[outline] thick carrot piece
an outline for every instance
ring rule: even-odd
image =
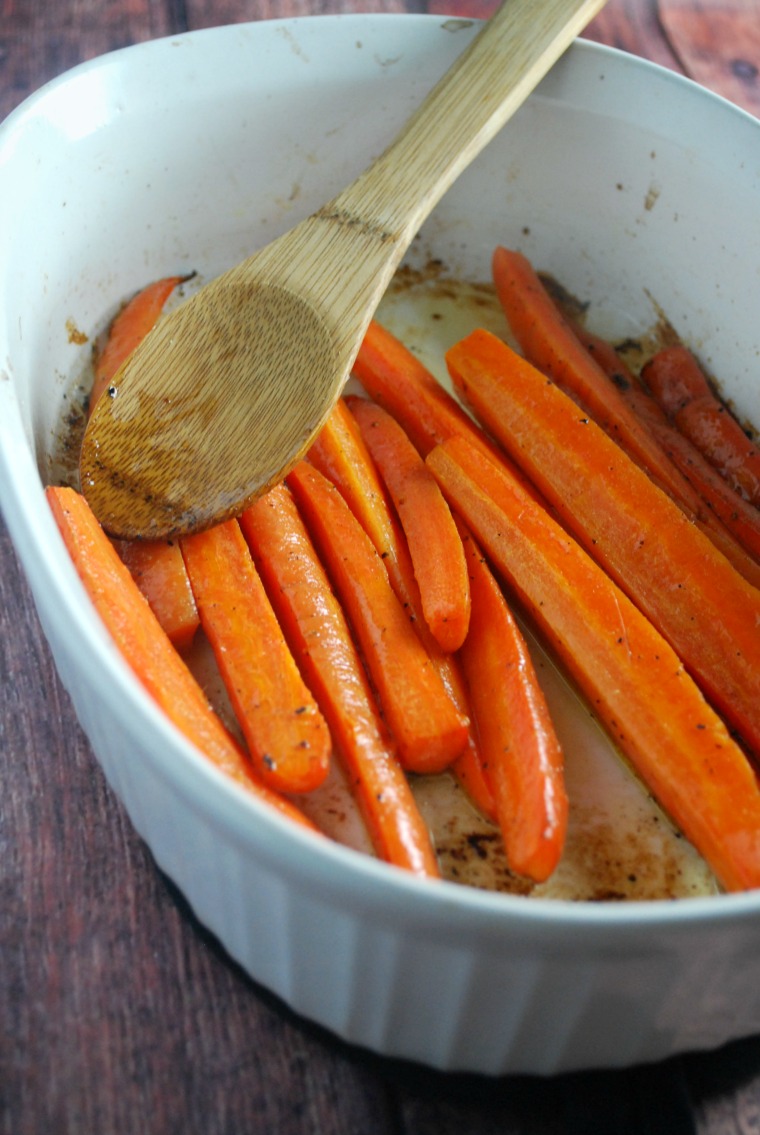
[[[470,718],[466,689],[459,661],[455,655],[442,650],[431,634],[424,619],[419,589],[404,536],[355,419],[342,398],[337,404],[308,454],[309,461],[337,487],[373,543],[384,564],[393,588],[409,617],[449,695],[463,717]],[[490,819],[496,820],[493,796],[484,776],[473,728],[469,725],[467,746],[451,765],[451,771],[477,808]]]
[[[753,769],[722,721],[705,700],[671,647],[626,595],[556,521],[499,468],[461,439],[452,439],[431,452],[427,460],[451,502],[472,531],[490,561],[537,626],[615,742],[670,817],[704,857],[726,890],[739,890],[760,887],[760,789]]]
[[[707,695],[750,747],[760,754],[760,592],[745,581],[713,544],[617,445],[562,390],[492,334],[478,330],[450,350],[447,359],[456,386],[461,395],[537,485],[567,527],[642,610],[675,649]]]
[[[390,584],[383,563],[370,540],[334,485],[308,464],[301,461],[286,478],[327,571],[345,609],[380,702],[381,710],[397,745],[402,766],[413,772],[438,772],[449,766],[466,745],[468,725],[452,702]]]
[[[338,752],[349,773],[350,781],[378,857],[423,877],[436,878],[440,873],[431,838],[381,719],[347,623],[291,495],[285,485],[275,486],[241,515],[240,524],[295,659],[327,721]]]
[[[469,632],[460,653],[469,690],[471,704],[486,775],[492,787],[509,869],[540,883],[549,878],[559,862],[564,847],[568,817],[568,801],[564,781],[564,757],[526,643],[501,590],[472,536],[468,532],[463,536],[471,582],[472,610]]]
[[[156,323],[170,295],[179,285],[187,280],[190,276],[171,276],[152,282],[131,298],[113,320],[109,329],[105,345],[95,361],[95,371],[89,406],[91,412],[119,369]]]
[[[307,792],[321,785],[329,770],[331,740],[327,724],[302,678],[286,642],[255,566],[238,522],[234,519],[201,533],[181,538],[181,546],[204,630],[212,646],[221,675],[259,777],[273,789],[287,793]]]
[[[466,637],[470,614],[469,580],[462,542],[450,509],[433,477],[407,435],[395,419],[377,404],[361,398],[350,398],[347,403],[359,426],[363,438],[394,504],[406,537],[419,589],[424,618],[438,644],[446,651],[457,651]]]
[[[492,269],[497,293],[513,333],[525,357],[541,372],[554,380],[577,400],[592,416],[659,485],[692,513],[695,507],[695,495],[688,484],[643,427],[618,391],[611,386],[603,370],[580,343],[571,326],[560,312],[527,258],[518,252],[498,247],[493,254]]]
[[[674,345],[658,351],[646,365],[642,373],[645,383],[669,417],[739,494],[756,506],[760,506],[760,449],[752,443],[738,422],[715,394],[695,356],[684,345]]]
[[[297,807],[259,782],[254,774],[248,757],[227,731],[185,663],[175,649],[90,509],[85,499],[73,489],[49,487],[47,498],[76,569],[97,611],[118,648],[146,690],[175,726],[218,768],[262,801],[290,819],[314,831],[315,827]]]
[[[200,620],[179,544],[175,541],[133,541],[113,540],[114,546],[169,637],[177,649],[181,651],[189,649],[200,624]]]

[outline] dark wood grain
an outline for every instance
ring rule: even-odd
[[[735,1135],[757,1130],[760,1107],[760,1039],[737,1043],[720,1053],[680,1057],[651,1068],[534,1080],[445,1076],[355,1051],[294,1016],[241,972],[196,921],[172,885],[161,875],[104,781],[59,681],[5,528],[0,523],[0,1135],[174,1135],[245,1135],[250,1132],[301,1135],[573,1135],[586,1133]],[[226,22],[339,10],[425,10],[484,17],[494,6],[487,0],[387,0],[89,0],[0,0],[0,118],[40,85],[81,60],[140,40]],[[587,33],[686,73],[751,109],[758,109],[760,5],[748,1],[612,0]]]

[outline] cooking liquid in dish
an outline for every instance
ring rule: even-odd
[[[712,873],[689,843],[681,837],[618,754],[585,705],[526,627],[525,631],[564,751],[570,811],[566,848],[557,870],[550,880],[538,886],[511,874],[506,865],[498,829],[478,812],[450,774],[411,778],[415,795],[433,835],[444,877],[457,883],[516,894],[575,901],[610,901],[668,899],[713,894],[719,889]],[[421,272],[402,268],[380,307],[377,318],[415,353],[448,388],[444,355],[449,347],[479,325],[506,339],[509,331],[491,286],[466,284],[446,278],[442,266],[434,263]],[[329,836],[361,852],[372,854],[371,846],[337,760],[325,786],[297,802]],[[84,416],[75,409],[82,396],[69,398],[68,412],[49,470],[49,479],[73,484]],[[238,731],[210,647],[200,631],[187,661],[230,728]],[[80,391],[88,390],[91,377],[81,376]]]

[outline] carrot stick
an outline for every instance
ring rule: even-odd
[[[462,439],[450,439],[426,458],[453,507],[462,515],[494,567],[534,621],[618,747],[665,810],[711,866],[726,890],[740,890],[760,886],[760,788],[749,762],[685,670],[672,648],[626,595],[556,521],[526,494],[514,480]]]
[[[466,531],[463,536],[471,582],[472,610],[468,635],[460,651],[486,774],[493,791],[509,869],[540,883],[548,878],[556,867],[563,851],[567,827],[568,801],[565,789],[563,755],[527,646],[502,592],[471,535]]]
[[[330,727],[331,734],[350,775],[350,780],[378,857],[422,876],[439,877],[439,869],[431,838],[377,711],[368,681],[342,610],[334,594],[291,495],[284,485],[277,485],[241,514],[240,525],[294,656]]]
[[[580,326],[572,323],[574,332],[579,340],[618,388],[627,404],[691,487],[699,499],[695,506],[695,521],[752,585],[760,588],[760,512],[740,497],[705,459],[698,449],[668,421],[664,411],[620,357],[612,345]]]
[[[292,820],[314,831],[316,827],[294,805],[265,786],[256,778],[247,755],[230,735],[209,704],[199,685],[163,630],[83,497],[71,488],[48,487],[47,498],[74,565],[98,613],[118,648],[142,685],[171,722],[218,768],[266,804]]]
[[[450,697],[463,717],[469,719],[468,697],[459,661],[454,654],[443,651],[430,632],[423,615],[419,589],[404,536],[357,425],[345,402],[340,399],[308,453],[308,460],[338,488],[353,513],[369,536],[384,564],[393,589],[408,615]],[[490,819],[496,819],[493,796],[484,776],[473,728],[470,723],[466,747],[450,766],[452,772],[477,809]]]
[[[382,562],[370,540],[336,488],[314,468],[302,461],[286,478],[349,619],[378,696],[385,719],[398,747],[400,760],[406,769],[416,772],[438,772],[447,767],[463,749],[467,739],[467,723],[454,706],[390,584]]]
[[[181,538],[181,547],[205,632],[212,646],[221,675],[260,779],[274,789],[287,793],[309,792],[323,782],[329,770],[331,740],[325,720],[303,681],[277,621],[237,521],[228,521],[201,533]]]
[[[667,638],[713,702],[753,750],[760,751],[760,592],[747,583],[710,541],[625,453],[552,382],[490,333],[478,330],[453,348],[446,357],[455,385],[463,398],[535,482],[561,519]]]
[[[684,479],[643,427],[618,391],[610,385],[602,369],[579,342],[568,322],[559,310],[526,257],[514,251],[499,246],[494,252],[492,266],[497,294],[514,335],[524,355],[539,370],[553,379],[582,405],[605,431],[611,435],[650,476],[692,515],[698,505],[696,496]]]
[[[750,440],[738,422],[714,393],[695,356],[682,344],[661,349],[649,361],[642,372],[645,383],[676,426],[700,451],[739,494],[756,506],[760,506],[760,451]]]
[[[400,600],[410,612],[410,617],[415,617],[415,586],[409,586],[413,576],[413,567],[400,525],[391,508],[386,491],[354,417],[349,410],[344,398],[340,398],[307,454],[309,462],[336,486],[367,533],[384,563],[393,587]]]
[[[469,580],[462,541],[449,508],[437,484],[400,424],[378,405],[364,399],[350,398],[348,405],[356,420],[363,438],[394,504],[406,537],[419,589],[425,621],[442,649],[453,652],[460,648],[466,637],[470,614]]]
[[[136,541],[113,540],[115,548],[176,648],[181,651],[187,650],[191,645],[200,622],[197,609],[179,545],[176,541]]]
[[[95,360],[93,388],[90,395],[89,408],[90,414],[122,365],[156,323],[172,291],[191,276],[171,276],[152,282],[133,296],[115,317],[109,328],[106,344]]]
[[[181,650],[189,648],[199,624],[199,618],[179,546],[168,541],[114,541],[115,546],[173,643]],[[105,344],[95,361],[95,374],[89,402],[90,414],[122,364],[156,323],[171,292],[189,277],[172,276],[155,281],[137,293],[122,309],[110,325]]]

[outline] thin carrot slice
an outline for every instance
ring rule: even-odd
[[[699,506],[695,493],[643,427],[618,391],[611,387],[603,370],[582,346],[527,258],[518,252],[499,247],[494,252],[492,266],[497,294],[514,335],[525,357],[545,375],[552,378],[581,404],[590,414],[654,480],[692,515]]]
[[[286,478],[332,582],[345,609],[381,705],[384,718],[396,742],[403,767],[414,772],[438,772],[446,768],[465,747],[468,724],[454,706],[390,584],[383,564],[370,540],[335,486],[308,464],[301,461]]]
[[[378,857],[423,877],[438,877],[440,872],[430,836],[381,719],[347,623],[288,489],[280,484],[259,499],[241,515],[240,524],[295,659],[327,721],[339,754],[350,773],[350,781]]]
[[[257,572],[238,522],[232,519],[204,532],[181,538],[181,547],[205,633],[211,644],[223,680],[257,772],[262,781],[278,791],[289,793],[307,792],[321,785],[329,770],[331,739],[327,725],[299,672]]]
[[[460,652],[467,684],[486,775],[492,787],[509,869],[539,883],[550,877],[561,858],[567,830],[568,802],[564,781],[564,756],[525,640],[499,586],[472,536],[465,531],[463,537],[472,589],[472,611],[468,635]]]
[[[463,718],[470,719],[468,698],[460,664],[456,656],[443,650],[433,637],[424,619],[419,589],[404,536],[355,420],[342,398],[336,405],[308,454],[309,461],[338,488],[353,513],[369,536],[384,564],[394,591],[409,617],[447,691]],[[484,776],[473,728],[470,722],[466,747],[450,766],[452,773],[478,810],[491,820],[496,819],[493,796]]]
[[[165,633],[83,497],[71,488],[48,487],[47,498],[76,569],[97,611],[119,650],[145,689],[174,725],[218,768],[263,802],[288,818],[314,831],[315,827],[294,804],[272,791],[256,778],[247,755],[231,736],[209,704],[199,685]]]
[[[717,714],[710,708],[671,647],[628,597],[554,519],[536,503],[507,474],[462,439],[452,439],[437,448],[426,458],[455,509],[461,514],[495,568],[545,638],[615,742],[664,809],[710,865],[726,890],[741,890],[760,886],[760,789],[753,769]]]
[[[716,396],[695,356],[683,345],[674,345],[658,351],[646,365],[642,373],[646,384],[670,418],[739,494],[756,506],[760,506],[760,449],[754,445],[723,402]]]
[[[435,480],[405,432],[395,419],[375,403],[359,398],[350,398],[347,403],[359,426],[363,438],[394,504],[406,537],[419,589],[425,621],[442,649],[453,652],[460,648],[466,637],[470,614],[469,580],[462,542],[450,510]]]
[[[184,651],[190,648],[200,623],[199,616],[179,545],[176,541],[135,541],[113,540],[116,550],[171,640],[178,650]]]
[[[750,747],[760,754],[760,592],[745,581],[713,544],[648,477],[562,390],[495,336],[478,330],[451,349],[446,358],[455,384],[463,398],[533,480],[567,526],[667,638],[706,693]]]
[[[127,302],[111,323],[105,345],[95,361],[93,387],[90,395],[89,408],[90,414],[122,365],[156,323],[171,293],[182,283],[188,280],[190,276],[172,276],[155,281],[143,288]]]

